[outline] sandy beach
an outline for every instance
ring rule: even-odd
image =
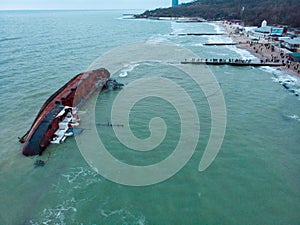
[[[260,38],[259,40],[254,42],[253,39],[257,39],[257,37],[243,35],[245,34],[236,33],[236,29],[237,29],[239,25],[234,24],[224,21],[216,21],[215,24],[222,26],[225,30],[227,34],[233,41],[233,42],[237,43],[237,47],[248,50],[250,52],[255,56],[260,59],[261,62],[280,62],[284,63],[284,66],[280,67],[280,69],[292,74],[296,75],[300,77],[300,68],[299,63],[289,60],[287,54],[287,50],[283,48],[280,48],[277,46],[272,47],[273,41],[264,38]]]

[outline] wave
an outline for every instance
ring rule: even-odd
[[[56,185],[53,184],[53,192],[59,194],[70,194],[68,195],[75,193],[80,189],[84,189],[90,186],[91,185],[96,184],[102,182],[101,176],[96,172],[93,170],[89,168],[79,167],[75,167],[77,168],[71,168],[69,173],[65,174],[60,175],[66,179],[64,179]],[[66,192],[66,188],[65,190],[66,185],[69,185]]]
[[[128,75],[128,73],[132,72],[136,67],[140,65],[141,64],[132,64],[128,65],[125,65],[125,68],[121,70],[120,75],[119,73],[119,77],[127,77]]]
[[[261,71],[262,70],[269,73],[273,74],[273,78],[272,78],[274,82],[283,83],[285,82],[290,84],[292,86],[300,86],[300,78],[295,76],[291,74],[285,73],[287,72],[279,68],[276,69],[272,67],[264,66],[265,67],[261,67]]]
[[[220,35],[211,35],[206,37],[208,37],[208,43],[233,43],[232,39],[226,36]]]
[[[205,45],[201,43],[195,43],[197,44],[193,44],[190,46],[202,47]]]
[[[148,38],[147,42],[161,43],[162,42],[168,42],[170,38],[170,35],[168,34],[157,34],[155,35],[154,35],[149,38]]]
[[[238,48],[235,46],[227,46],[225,47],[235,52],[239,55],[240,55],[241,59],[250,59],[256,61],[260,60],[250,52],[248,50],[244,49]]]
[[[264,66],[260,67],[260,69],[266,72],[270,73],[274,74],[273,73],[278,75],[283,72],[280,70],[280,69],[272,67],[267,66]]]
[[[300,99],[300,78],[290,74],[287,74],[286,71],[285,71],[281,69],[277,69],[270,67],[261,67],[262,70],[266,72],[270,73],[273,75],[272,80],[277,83],[278,83],[289,92],[292,94],[293,94]]]
[[[83,180],[86,181],[83,183],[87,184],[92,182],[90,181],[94,181],[96,182],[101,181],[100,177],[98,173],[94,171],[89,168],[79,167],[75,167],[77,168],[71,168],[69,173],[67,174],[62,174],[62,177],[66,178],[67,182],[71,184],[75,183],[76,182],[80,183],[82,179]]]
[[[172,34],[176,34],[185,33],[185,28],[182,24],[174,22],[172,23],[171,24]]]
[[[253,60],[258,61],[258,58],[249,52],[248,50],[239,48],[233,45],[226,45],[228,46],[223,46],[226,48],[232,51],[233,51],[239,55],[241,59],[249,59]],[[214,36],[208,36],[208,43],[233,43],[233,41],[230,37],[222,35],[216,35]],[[219,25],[212,23],[210,24],[213,26],[216,33],[225,33],[225,29],[220,25]]]
[[[107,218],[112,217],[116,217],[120,218],[120,224],[133,224],[142,225],[146,224],[146,219],[144,215],[141,215],[137,216],[125,209],[110,210],[106,210],[100,209],[100,215]]]
[[[21,37],[6,37],[8,38],[4,38],[0,39],[0,42],[10,41],[22,39]]]
[[[58,224],[62,225],[69,224],[76,215],[77,211],[82,211],[75,207],[78,203],[85,200],[76,200],[73,196],[70,200],[66,200],[52,208],[44,208],[38,216],[42,219],[31,219],[28,224],[34,225],[45,224],[43,225]],[[120,224],[133,224],[142,225],[147,224],[146,219],[144,215],[140,213],[134,213],[126,209],[121,208],[121,209],[110,210],[106,210],[101,208],[94,209],[99,213],[98,216],[99,217],[105,218],[105,221],[116,221]]]
[[[45,208],[42,213],[41,216],[43,218],[40,222],[36,222],[32,220],[29,221],[30,224],[34,225],[45,224],[43,225],[54,224],[58,224],[63,225],[67,224],[65,220],[69,217],[69,215],[73,214],[77,212],[77,210],[74,206],[76,202],[75,198],[71,198],[70,200],[67,200],[53,208]]]
[[[218,33],[224,33],[225,31],[224,27],[223,27],[220,25],[218,25],[214,23],[210,23],[214,28],[215,32]]]
[[[300,122],[300,117],[297,115],[288,115],[290,116],[286,116],[289,118]]]

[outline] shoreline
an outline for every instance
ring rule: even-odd
[[[286,54],[283,49],[277,48],[276,46],[272,52],[271,46],[270,48],[271,44],[269,41],[262,38],[256,43],[251,43],[251,38],[258,38],[256,37],[246,36],[242,34],[235,34],[235,29],[239,26],[234,24],[229,24],[224,21],[214,21],[210,23],[212,23],[223,28],[224,28],[226,35],[231,38],[233,42],[237,43],[236,47],[241,49],[246,50],[256,57],[260,60],[265,62],[274,61],[278,60],[285,63],[285,66],[280,66],[280,70],[294,76],[300,77],[300,73],[299,63],[295,62],[292,62],[287,59]],[[297,67],[298,64],[298,69]]]

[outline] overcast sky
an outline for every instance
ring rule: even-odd
[[[0,0],[0,10],[23,9],[153,9],[163,7],[167,7],[171,6],[171,0]],[[179,0],[179,3],[183,3],[193,1],[191,0]]]

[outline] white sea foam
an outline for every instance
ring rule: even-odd
[[[111,217],[115,217],[115,216],[119,218],[121,224],[134,224],[143,225],[146,223],[146,219],[144,215],[135,215],[128,210],[124,209],[110,210],[99,209],[101,216],[108,218]]]
[[[125,65],[125,68],[121,70],[120,75],[119,73],[119,77],[127,77],[128,75],[128,73],[132,72],[136,67],[140,65],[141,64],[128,64],[130,65]]]
[[[259,68],[264,71],[269,73],[276,74],[282,73],[282,71],[277,68],[267,66],[263,66]]]
[[[274,82],[283,83],[288,83],[289,85],[296,86],[300,86],[300,78],[293,75],[289,74],[285,71],[281,69],[272,67],[264,66],[265,67],[260,67],[260,69],[266,72],[273,74],[273,76],[272,78]]]
[[[67,174],[62,174],[62,176],[66,178],[68,182],[69,183],[73,183],[77,181],[78,179],[83,178],[85,179],[90,177],[93,178],[98,176],[98,174],[94,171],[89,168],[79,167],[75,167],[77,168],[71,168],[69,173]]]
[[[200,47],[205,46],[201,43],[195,43],[197,44],[193,44],[190,46],[195,46]]]
[[[249,51],[244,49],[238,48],[235,46],[225,46],[229,49],[235,52],[240,55],[240,58],[243,59],[250,59],[254,61],[259,61],[259,60],[256,56],[252,55]]]
[[[171,24],[172,34],[177,34],[184,33],[185,29],[185,27],[183,27],[183,24],[174,22],[172,23]]]
[[[297,121],[300,121],[300,117],[297,115],[289,115],[291,116],[287,116],[290,118]]]
[[[153,35],[149,38],[148,38],[147,42],[153,43],[157,43],[168,42],[170,37],[170,35],[168,34],[156,34],[154,35]]]
[[[207,36],[208,38],[208,43],[233,43],[232,39],[228,37],[221,35],[211,35]]]
[[[214,29],[216,33],[224,33],[225,31],[224,27],[223,27],[220,25],[214,24],[216,23],[211,23],[212,26],[214,26]]]
[[[100,175],[96,172],[93,170],[89,168],[79,167],[75,167],[77,168],[71,168],[69,172],[66,174],[62,174],[62,177],[66,179],[67,183],[71,186],[68,188],[68,192],[71,193],[76,190],[81,189],[83,189],[93,184],[98,183],[102,181]],[[55,185],[53,190],[57,193],[61,193],[64,192],[64,188],[61,187],[61,185]]]
[[[258,58],[251,54],[248,50],[238,48],[235,46],[231,45],[229,46],[230,45],[226,46],[225,47],[232,51],[237,52],[235,53],[239,54],[241,59],[249,59],[253,60],[258,61]],[[221,35],[215,35],[213,36],[208,36],[208,43],[233,43],[233,40],[229,37]],[[225,33],[225,28],[220,25],[218,25],[213,23],[210,25],[214,26],[216,33]]]
[[[276,71],[274,74],[273,72],[274,76],[273,78],[272,76],[273,81],[280,83],[285,83],[289,85],[290,86],[295,86],[299,85],[299,84],[296,78],[292,77],[291,75],[287,75],[281,74]]]
[[[272,80],[275,82],[280,84],[292,94],[300,98],[300,78],[291,74],[289,74],[285,71],[277,68],[277,69],[270,67],[261,67],[262,70],[266,72],[270,73],[273,75]]]
[[[35,225],[42,224],[46,225],[51,224],[58,224],[63,225],[67,224],[65,220],[68,216],[77,212],[77,210],[74,206],[76,202],[75,198],[71,198],[70,200],[67,200],[63,202],[64,203],[58,205],[54,208],[45,208],[42,213],[41,216],[43,219],[42,221],[38,222],[36,222],[32,220],[30,220],[30,224]]]

